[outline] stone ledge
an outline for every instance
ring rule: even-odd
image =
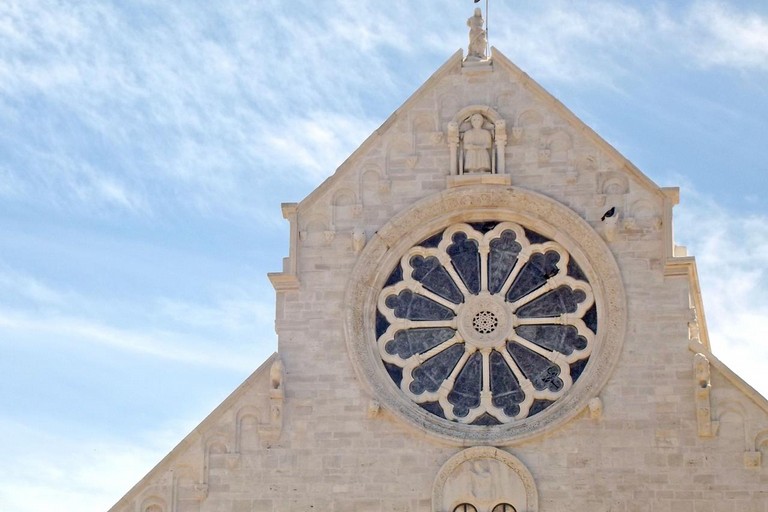
[[[478,174],[476,175],[464,175],[448,176],[447,181],[447,188],[454,188],[463,186],[480,185],[494,185],[511,186],[512,182],[510,175],[488,174]]]

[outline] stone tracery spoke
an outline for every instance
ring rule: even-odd
[[[414,355],[406,361],[406,366],[411,366],[414,361],[416,363],[414,367],[419,365],[450,347],[458,343],[463,343],[461,336],[457,333],[455,336],[439,345],[423,353]]]
[[[476,351],[473,347],[465,345],[465,350],[461,358],[452,371],[448,378],[445,379],[440,389],[439,402],[445,412],[447,419],[456,420],[460,420],[464,422],[470,421],[475,417],[472,410],[469,411],[469,417],[460,418],[454,414],[454,406],[448,399],[448,395],[453,388],[455,382],[458,375],[464,368],[468,360]]]
[[[448,308],[455,313],[456,313],[457,304],[454,303],[427,289],[422,285],[416,282],[410,289],[416,293]]]
[[[423,352],[419,351],[408,357],[404,358],[397,354],[390,353],[386,348],[386,345],[395,338],[395,333],[404,331],[392,325],[389,330],[382,335],[377,342],[382,360],[403,367],[414,361],[418,364],[449,348],[457,343],[463,343],[461,336],[456,332],[449,338],[433,347],[428,349]],[[448,326],[442,325],[434,325],[427,327],[419,327],[422,329],[449,328]]]
[[[532,383],[523,373],[517,364],[511,356],[505,349],[501,351],[499,351],[507,365],[511,370],[515,376],[525,396],[525,400],[519,404],[520,412],[514,418],[523,418],[527,417],[529,409],[533,402],[535,389]]]
[[[556,351],[550,351],[524,338],[513,334],[509,340],[523,346],[545,358],[556,365],[561,366],[567,363],[566,357],[562,354]]]
[[[525,247],[518,257],[518,260],[508,276],[505,280],[500,289],[499,294],[503,296],[506,296],[509,290],[514,283],[523,267],[527,258],[530,254],[529,252],[530,248]]]

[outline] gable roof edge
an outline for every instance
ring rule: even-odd
[[[711,365],[715,367],[724,377],[765,412],[768,413],[768,399],[750,385],[724,363],[711,353],[705,354],[709,360]]]
[[[333,174],[326,179],[303,199],[299,203],[299,209],[308,207],[314,203],[318,198],[323,196],[336,180],[339,173],[345,169],[355,157],[367,150],[374,142],[377,138],[383,134],[390,125],[394,123],[402,111],[415,101],[431,85],[445,74],[456,66],[460,66],[463,58],[463,50],[459,49],[442,65],[414,92],[377,128],[365,139],[362,144],[345,159],[336,169]]]
[[[587,137],[594,143],[603,149],[617,157],[621,162],[623,167],[634,177],[663,199],[665,195],[660,186],[647,176],[620,152],[583,121],[566,106],[496,48],[492,46],[492,57],[494,64],[498,61],[502,65],[506,67],[519,78],[524,86],[547,102],[568,120],[572,123]]]
[[[249,376],[212,411],[143,477],[121,498],[107,511],[110,512],[116,511],[118,507],[127,505],[134,496],[142,487],[151,483],[151,478],[167,467],[174,458],[201,438],[205,430],[241,396],[249,389],[262,374],[269,371],[271,364],[278,358],[278,352],[274,352]]]

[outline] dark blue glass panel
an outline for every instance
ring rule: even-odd
[[[427,248],[434,248],[438,246],[442,239],[443,234],[444,233],[440,232],[424,240],[417,245]]]
[[[441,405],[437,402],[427,402],[422,404],[418,404],[425,410],[437,416],[445,419],[445,415]]]
[[[583,272],[581,268],[575,261],[571,256],[568,263],[567,275],[575,279],[583,281],[588,282],[588,280]]]
[[[390,275],[383,287],[391,286],[403,280],[403,274],[401,265],[398,263],[395,268]]]
[[[560,368],[542,356],[514,342],[507,342],[507,349],[521,370],[537,390],[542,390],[547,389],[554,392],[561,390],[564,385],[563,381],[559,378]]]
[[[482,387],[482,357],[480,352],[474,352],[469,358],[457,377],[453,389],[448,395],[448,400],[454,407],[453,411],[456,416],[461,417],[466,417],[470,409],[477,408],[480,404],[480,394]]]
[[[391,295],[386,298],[385,302],[386,306],[393,310],[396,317],[412,320],[420,320],[424,321],[435,320],[446,320],[454,317],[454,313],[446,307],[420,295],[416,294],[409,290],[403,290],[397,295]]]
[[[552,240],[534,231],[530,230],[526,228],[523,228],[525,233],[526,237],[531,244],[541,244],[552,241]]]
[[[483,222],[473,222],[467,223],[476,230],[483,234],[484,234],[494,229],[500,222],[494,221],[485,221]]]
[[[596,306],[597,305],[593,304],[588,311],[587,311],[582,319],[585,323],[587,327],[593,331],[596,334],[598,321],[597,316]]]
[[[377,340],[389,328],[390,324],[384,316],[377,309],[375,321],[376,337]]]
[[[472,422],[471,425],[486,426],[499,425],[502,423],[488,413],[484,413]]]
[[[385,369],[386,369],[390,377],[395,383],[399,387],[401,383],[402,379],[402,368],[393,364],[388,363],[384,362]]]
[[[583,372],[590,358],[586,358],[575,362],[570,365],[570,373],[572,381],[575,382],[580,376]]]
[[[544,284],[547,280],[555,275],[559,272],[557,265],[560,259],[559,254],[553,251],[549,251],[543,254],[539,253],[533,254],[521,270],[507,294],[506,297],[508,301],[513,302],[537,289]]]
[[[396,354],[405,359],[415,354],[420,354],[446,341],[454,336],[455,331],[448,328],[419,328],[398,331],[392,340],[388,341],[385,345],[385,350],[390,354]]]
[[[464,299],[463,295],[455,284],[453,280],[437,258],[432,256],[425,258],[421,256],[413,256],[409,262],[413,269],[410,277],[422,283],[426,289],[456,304],[460,304]]]
[[[521,388],[517,379],[500,353],[496,351],[492,351],[490,357],[490,383],[492,394],[492,404],[497,407],[502,408],[507,416],[516,416],[521,411],[518,404],[525,400],[525,395]]]
[[[488,288],[490,293],[494,294],[499,292],[503,284],[514,267],[522,247],[516,239],[515,231],[507,230],[502,232],[500,237],[490,242],[490,250],[488,264]]]
[[[547,400],[534,400],[528,414],[529,417],[534,415],[544,410],[555,402]]]
[[[448,246],[446,251],[450,257],[454,267],[470,292],[476,295],[480,290],[480,258],[477,241],[468,239],[466,234],[460,232],[454,234],[452,238],[452,244]]]
[[[531,318],[554,317],[567,313],[572,313],[576,311],[579,303],[583,302],[586,298],[586,294],[580,290],[574,290],[567,286],[561,286],[544,294],[521,307],[516,311],[516,315],[521,318]]]
[[[464,344],[457,344],[443,351],[429,359],[413,370],[412,374],[414,378],[410,385],[410,391],[416,395],[421,394],[425,391],[433,392],[438,390],[443,381],[448,377],[461,357],[464,352]]]
[[[572,354],[574,350],[583,350],[587,345],[587,340],[583,337],[579,335],[575,327],[568,325],[523,325],[515,328],[516,333],[520,336],[534,343],[547,349],[567,355]]]

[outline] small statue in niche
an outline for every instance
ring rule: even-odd
[[[463,169],[464,173],[490,173],[492,168],[491,164],[490,151],[492,147],[492,136],[490,131],[483,128],[484,120],[483,115],[476,113],[469,118],[472,128],[466,131],[463,136],[463,148],[464,156]]]
[[[465,60],[474,61],[486,60],[487,35],[484,27],[484,22],[480,8],[475,8],[474,15],[467,20],[467,26],[470,28],[469,33],[469,40],[468,53]]]

